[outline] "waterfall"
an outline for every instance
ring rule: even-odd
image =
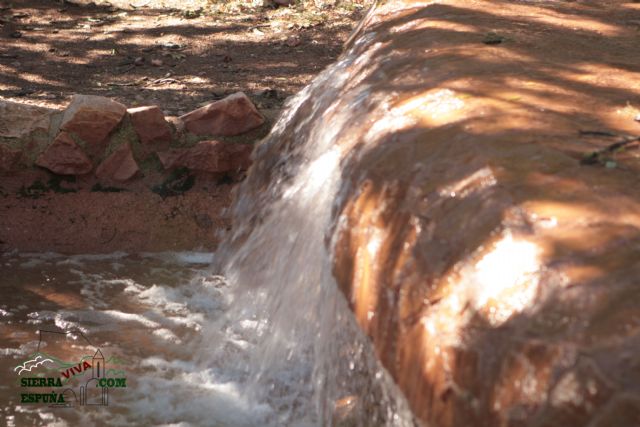
[[[265,404],[275,410],[262,422],[275,425],[380,425],[397,426],[414,425],[406,404],[388,376],[375,359],[372,348],[357,326],[344,297],[339,291],[332,274],[332,254],[328,251],[333,207],[338,197],[343,153],[336,143],[354,116],[348,113],[370,101],[365,87],[353,92],[344,92],[355,67],[365,66],[368,57],[360,52],[369,39],[364,36],[339,61],[316,78],[313,83],[288,102],[286,109],[270,135],[257,149],[256,163],[248,178],[241,186],[233,209],[234,229],[217,255],[212,271],[225,277],[231,289],[228,310],[224,318],[209,326],[203,335],[200,363],[209,366],[225,366],[220,371],[237,373],[242,379],[241,389],[256,404]],[[224,337],[250,344],[239,347]],[[265,174],[271,178],[264,183]]]

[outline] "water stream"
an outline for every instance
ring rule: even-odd
[[[217,254],[194,253],[79,255],[4,253],[0,259],[0,356],[0,418],[8,425],[154,425],[205,426],[409,426],[415,424],[403,398],[376,359],[368,341],[359,330],[333,278],[328,242],[332,211],[340,181],[341,152],[333,143],[350,116],[345,112],[363,99],[359,92],[337,103],[338,89],[349,79],[349,68],[367,60],[353,51],[318,77],[312,85],[293,98],[267,140],[258,149],[258,157],[280,141],[295,115],[305,114],[309,118],[295,121],[296,149],[280,159],[280,170],[258,190],[250,177],[242,187],[233,211],[236,222],[233,233]],[[20,381],[25,376],[67,378],[74,391],[66,392],[65,407],[24,400],[23,394],[51,393],[52,387],[24,387]],[[91,379],[99,362],[107,367],[106,376],[126,378],[126,387],[107,387],[96,405],[87,405],[88,382],[84,392],[79,389],[85,378]],[[71,367],[91,358],[91,371],[75,372]],[[310,100],[320,89],[324,96]]]
[[[370,349],[355,327],[340,295],[333,290],[309,287],[307,294],[294,288],[241,290],[211,271],[211,253],[176,253],[131,255],[73,256],[9,253],[1,255],[2,293],[5,297],[0,305],[0,354],[2,425],[76,425],[81,422],[91,425],[191,425],[226,426],[295,425],[404,425],[393,402],[396,391],[386,387],[386,377],[371,356]],[[38,351],[39,330],[73,332],[58,338],[45,333],[39,351],[74,362],[78,355],[91,354],[97,346],[106,357],[120,360],[114,368],[124,370],[128,388],[112,389],[108,406],[52,408],[45,404],[21,403],[22,392],[51,392],[52,388],[26,390],[20,386],[19,379],[32,375],[18,375],[14,369]],[[52,362],[42,377],[60,376],[64,369]],[[322,298],[312,305],[313,296]],[[83,334],[93,345],[86,345]]]

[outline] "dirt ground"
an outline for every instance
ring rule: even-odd
[[[178,116],[238,91],[245,92],[272,125],[287,97],[297,92],[341,53],[343,43],[364,11],[364,5],[352,2],[328,7],[304,0],[291,7],[259,6],[246,1],[164,0],[119,0],[98,4],[84,0],[63,1],[47,0],[0,0],[0,99],[62,109],[76,93],[106,96],[121,102],[128,107],[158,104],[166,116]],[[29,191],[36,183],[60,179],[42,168],[0,177],[0,250],[53,251],[68,253],[127,251],[153,251],[215,248],[220,236],[230,225],[223,211],[231,202],[232,183],[196,179],[196,185],[187,193],[165,198],[142,185],[148,177],[120,193],[78,189],[55,191],[48,187],[36,194]],[[241,137],[253,143],[266,134],[268,127]]]
[[[18,102],[56,107],[65,106],[73,93],[93,94],[111,97],[129,106],[154,104],[162,107],[168,116],[178,115],[239,90],[245,91],[261,109],[278,109],[287,97],[298,91],[340,54],[342,45],[365,8],[362,4],[352,3],[322,9],[306,2],[292,7],[252,7],[249,2],[229,2],[209,3],[198,0],[183,2],[154,0],[122,1],[101,4],[42,0],[0,0],[0,97]]]

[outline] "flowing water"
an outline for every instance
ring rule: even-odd
[[[4,253],[0,259],[0,355],[1,419],[8,425],[95,425],[316,426],[323,425],[402,426],[415,424],[403,398],[378,363],[366,338],[361,334],[333,278],[328,245],[332,209],[340,182],[340,150],[332,145],[338,133],[347,123],[349,115],[341,113],[363,98],[356,93],[353,100],[335,104],[339,94],[325,88],[339,87],[349,79],[349,67],[366,59],[347,52],[342,60],[319,76],[312,86],[293,98],[268,139],[260,146],[258,156],[278,141],[303,105],[311,105],[307,120],[298,120],[296,150],[284,159],[280,173],[258,191],[245,182],[234,208],[235,228],[218,254],[195,253],[78,255]],[[20,383],[24,377],[65,379],[64,404],[31,400],[33,396],[63,389]],[[120,386],[96,383],[101,376],[120,378]],[[326,93],[316,101],[309,99],[322,88]]]

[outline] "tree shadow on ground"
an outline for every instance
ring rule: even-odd
[[[186,20],[179,13],[156,9],[116,11],[96,6],[61,5],[42,0],[30,0],[5,12],[5,26],[0,27],[0,38],[5,40],[0,47],[0,96],[56,101],[75,92],[103,95],[138,103],[151,102],[160,103],[174,114],[239,90],[264,94],[259,101],[266,108],[279,108],[286,97],[297,91],[338,55],[349,26],[348,22],[274,32],[269,27],[269,15],[264,11],[253,15],[220,17],[204,16]],[[290,34],[296,35],[292,42],[287,40]],[[29,15],[21,18],[11,18],[24,13]],[[21,38],[11,38],[18,31]]]

